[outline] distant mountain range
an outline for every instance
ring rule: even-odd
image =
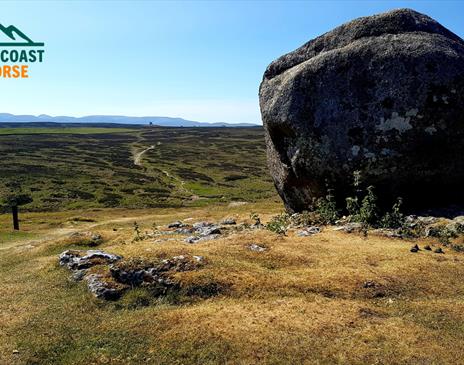
[[[112,123],[123,124],[146,125],[150,124],[150,121],[153,125],[175,127],[253,127],[258,125],[250,123],[240,123],[236,124],[230,123],[210,123],[187,120],[181,118],[161,117],[160,116],[146,117],[113,116],[109,115],[94,115],[81,117],[59,116],[51,116],[43,114],[38,116],[30,115],[17,115],[6,113],[0,113],[0,123],[14,123],[18,122],[27,123],[43,122],[60,123]]]

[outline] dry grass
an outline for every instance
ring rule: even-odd
[[[327,228],[319,235],[301,238],[292,233],[283,237],[264,230],[238,232],[217,240],[188,245],[178,236],[166,236],[166,241],[155,243],[153,239],[133,243],[133,220],[137,221],[143,231],[151,229],[153,222],[161,226],[177,219],[218,220],[231,215],[239,221],[247,220],[251,211],[259,212],[265,222],[282,208],[278,204],[262,203],[235,207],[215,206],[201,209],[107,210],[24,215],[23,227],[33,236],[4,240],[0,247],[0,364],[13,364],[297,364],[459,364],[464,357],[464,254],[445,249],[445,256],[422,250],[416,254],[408,252],[413,241],[340,233]],[[128,257],[154,258],[182,254],[203,255],[208,263],[199,271],[179,273],[178,278],[185,287],[212,282],[224,289],[218,295],[179,304],[169,300],[154,300],[147,306],[128,305],[147,296],[141,289],[128,294],[118,302],[104,302],[93,298],[82,283],[72,283],[67,280],[69,273],[57,265],[57,253],[74,246],[66,237],[74,230],[91,230],[101,233],[106,240],[99,248]],[[258,253],[246,249],[251,242],[267,247],[266,252]],[[90,218],[96,222],[72,221],[75,216]],[[10,217],[0,215],[0,223],[3,228]]]

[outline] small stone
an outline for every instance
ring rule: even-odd
[[[254,244],[250,244],[248,247],[251,251],[260,252],[262,252],[266,250],[266,248],[257,244],[253,243]]]
[[[197,222],[193,224],[193,228],[196,230],[204,228],[213,226],[214,224],[210,222],[203,221],[201,222]]]
[[[421,249],[419,247],[417,244],[413,246],[410,250],[410,252],[416,253],[417,252]]]
[[[222,223],[220,224],[225,225],[234,225],[236,224],[236,220],[233,218],[226,218],[220,222]]]
[[[343,231],[349,233],[351,233],[355,231],[359,232],[362,230],[363,226],[361,223],[353,222],[351,223],[346,223],[348,224],[332,229],[335,231]]]
[[[184,241],[187,243],[191,244],[196,243],[199,239],[199,237],[195,236],[191,236],[187,237]]]
[[[202,229],[196,231],[202,236],[209,236],[215,234],[221,234],[220,228],[216,226],[212,226],[210,227],[206,227],[203,229]]]
[[[377,285],[375,281],[371,280],[370,280],[363,282],[363,288],[371,288],[376,286]]]
[[[86,269],[93,266],[102,264],[106,264],[115,262],[121,259],[123,257],[116,255],[112,254],[99,250],[67,250],[60,254],[59,258],[59,262],[61,266],[67,266],[71,270],[75,270]]]
[[[438,247],[440,248],[435,249],[434,252],[440,254],[444,254],[444,250],[443,252],[442,248]]]
[[[19,354],[19,350],[16,349],[11,352],[14,354]]]
[[[321,230],[319,227],[315,226],[311,226],[302,230],[297,233],[297,236],[302,237],[310,236],[321,232]]]
[[[75,232],[71,233],[69,237],[72,241],[72,243],[80,245],[95,246],[99,245],[104,242],[103,241],[103,237],[98,233],[88,231],[86,232]]]
[[[200,263],[202,263],[204,261],[204,257],[202,256],[195,256],[194,254],[193,258],[194,260]]]
[[[415,219],[420,223],[426,225],[428,225],[436,223],[439,220],[435,217],[431,216],[420,216]]]
[[[433,249],[429,246],[431,245],[427,245],[423,248],[426,250],[430,251]]]
[[[85,277],[89,291],[94,294],[94,296],[101,299],[110,300],[116,300],[120,298],[123,292],[130,288],[128,285],[118,283],[114,283],[105,278],[101,275],[97,274],[92,274]]]
[[[373,234],[390,238],[402,238],[402,236],[399,232],[399,231],[395,229],[381,228],[380,229],[376,229],[369,232]]]
[[[207,241],[217,239],[221,237],[221,235],[219,234],[211,234],[209,235],[200,237],[199,240],[200,241]]]
[[[175,233],[178,234],[184,235],[188,234],[192,234],[194,232],[193,228],[179,228],[175,230]]]

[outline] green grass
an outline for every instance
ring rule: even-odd
[[[3,243],[18,242],[16,241],[27,240],[33,238],[37,235],[36,234],[28,232],[20,231],[2,231],[4,232],[0,232],[0,248]]]
[[[32,211],[48,211],[113,207],[134,208],[200,206],[220,202],[226,203],[235,200],[256,201],[276,196],[266,163],[264,136],[262,128],[170,128],[155,127],[133,130],[114,128],[21,128],[13,130],[25,132],[12,135],[2,134],[10,129],[0,129],[0,154],[4,157],[0,162],[0,195],[2,185],[12,181],[20,181],[24,190],[31,191],[34,202],[20,209]],[[153,145],[156,147],[143,154],[140,167],[134,164],[134,155]],[[48,133],[37,136],[38,132]],[[79,133],[64,133],[74,131]]]
[[[111,128],[89,127],[73,127],[51,128],[40,127],[36,128],[0,128],[0,135],[8,135],[49,134],[97,134],[118,133],[135,131],[134,129],[124,128]]]

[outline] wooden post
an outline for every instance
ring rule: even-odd
[[[14,206],[12,206],[13,225],[14,230],[19,230],[19,226],[18,211],[18,206],[16,205]]]

